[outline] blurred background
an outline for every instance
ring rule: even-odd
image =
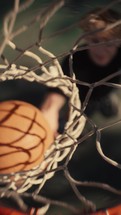
[[[66,4],[50,19],[44,30],[42,40],[42,46],[46,48],[56,55],[59,55],[71,49],[81,33],[81,30],[79,29],[77,24],[84,14],[98,6],[102,6],[104,7],[113,1],[107,0],[67,0]],[[68,167],[71,174],[74,178],[80,181],[94,181],[106,183],[118,189],[121,189],[121,171],[115,167],[113,167],[101,158],[96,149],[95,142],[95,135],[94,135],[79,145],[70,162]],[[27,101],[32,103],[41,102],[47,87],[45,87],[36,83],[32,83],[22,80],[14,80],[2,82],[0,84],[0,101],[11,99],[17,99]],[[84,206],[76,198],[62,171],[56,173],[54,177],[48,181],[42,190],[42,195],[55,199],[62,200],[80,207]],[[108,129],[102,131],[101,145],[105,154],[120,163],[121,163],[121,125],[119,124]],[[100,189],[84,187],[79,187],[79,191],[87,198],[95,203],[98,209],[112,206],[116,203],[121,201],[121,197]],[[29,24],[36,14],[41,14],[44,8],[46,8],[51,1],[49,0],[36,0],[30,8],[18,15],[15,25],[15,29],[16,29],[23,25]],[[40,22],[36,22],[34,25],[30,25],[29,29],[15,38],[13,40],[19,48],[25,49],[38,40],[39,26]],[[3,30],[2,32],[4,18],[7,13],[11,10],[14,4],[14,0],[1,0],[0,3],[0,30],[0,41],[2,44],[3,36]],[[121,119],[121,113],[119,112],[118,116],[106,118],[97,110],[90,118],[100,127],[107,124]],[[10,48],[7,48],[3,51],[9,62],[14,62],[19,53],[16,50],[11,52]],[[47,215],[59,215],[63,214],[70,215],[70,212],[63,210],[65,209],[59,208],[59,209],[54,206],[47,212]],[[30,61],[29,57],[23,57],[16,61],[16,64],[26,65],[30,68],[34,66],[34,62]],[[112,7],[121,12],[121,2],[119,2]],[[90,130],[90,126],[87,124],[83,133],[84,134]],[[121,96],[120,89],[116,93],[120,101]],[[58,34],[54,33],[60,31],[65,28],[67,28],[67,30]],[[38,53],[36,49],[32,47],[32,50]]]

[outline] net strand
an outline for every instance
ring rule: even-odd
[[[17,15],[19,8],[19,0],[16,0],[14,6],[14,10],[7,16],[6,17],[4,21],[4,32],[5,38],[1,45],[0,50],[0,57],[3,52],[6,46],[6,44],[7,44],[13,29],[14,25]],[[10,23],[10,24],[7,23],[11,22]],[[9,24],[9,28],[8,26]]]

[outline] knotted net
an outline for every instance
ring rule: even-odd
[[[20,0],[15,0],[13,9],[5,17],[3,24],[3,36],[0,48],[1,61],[0,66],[0,79],[2,82],[7,80],[24,79],[30,82],[36,81],[47,86],[60,88],[69,98],[69,118],[64,130],[63,134],[58,136],[55,141],[45,155],[44,161],[38,166],[30,171],[14,173],[6,175],[0,174],[0,181],[1,185],[0,192],[1,199],[11,199],[15,201],[19,210],[26,211],[29,206],[27,204],[27,200],[32,201],[35,208],[39,208],[39,214],[46,214],[50,204],[63,207],[69,210],[74,214],[84,214],[81,210],[71,205],[64,202],[50,199],[42,196],[41,194],[41,190],[47,181],[54,176],[55,172],[62,170],[64,172],[65,176],[73,190],[77,198],[83,203],[87,213],[90,211],[95,211],[96,207],[94,203],[88,200],[78,191],[77,186],[95,186],[107,190],[121,196],[121,192],[115,189],[106,184],[91,182],[81,182],[74,179],[71,175],[68,169],[68,164],[72,157],[78,145],[86,140],[95,133],[96,135],[96,146],[98,151],[102,157],[104,159],[112,165],[120,168],[120,164],[106,156],[101,147],[101,131],[118,123],[120,123],[120,119],[119,119],[111,124],[103,127],[99,127],[89,118],[85,114],[85,110],[87,106],[92,92],[97,86],[104,85],[120,88],[120,84],[107,83],[112,77],[120,75],[121,71],[116,71],[116,73],[107,77],[104,79],[92,84],[82,82],[76,79],[74,72],[72,69],[73,59],[73,55],[79,48],[80,41],[86,36],[82,35],[75,43],[71,50],[56,56],[47,49],[43,47],[42,43],[43,35],[43,31],[53,15],[65,4],[64,0],[56,1],[49,5],[27,23],[14,30],[14,27],[16,19],[19,14],[24,12],[36,2],[33,0],[28,0],[21,4]],[[16,45],[18,36],[29,30],[30,26],[36,25],[37,21],[39,24],[38,36],[35,42],[26,47],[20,47]],[[63,72],[60,63],[61,58],[68,54],[70,54],[70,61],[71,77],[67,77]],[[77,83],[86,85],[89,89],[83,105],[80,102]],[[80,136],[84,128],[86,121],[91,125],[91,131],[82,136]],[[31,67],[25,65],[24,58],[28,57],[33,63]],[[9,55],[15,54],[15,58],[11,60],[6,57],[6,50],[9,49]],[[28,192],[29,189],[34,186],[34,191]],[[61,34],[61,31],[54,34],[53,40],[58,33]],[[30,40],[26,36],[24,39]],[[44,205],[40,209],[40,204]],[[83,47],[82,49],[85,49],[89,47]],[[113,29],[113,26],[109,27]],[[111,44],[113,41],[109,41]],[[92,44],[93,47],[96,44]]]

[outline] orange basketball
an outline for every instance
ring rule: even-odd
[[[16,101],[12,100],[12,101],[1,102],[0,105],[0,173],[8,173],[21,171],[25,170],[29,170],[34,167],[40,164],[43,159],[45,151],[47,150],[52,143],[54,139],[54,135],[50,128],[41,111],[32,105],[28,103],[20,101]]]

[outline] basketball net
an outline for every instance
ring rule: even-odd
[[[68,170],[68,164],[72,157],[78,145],[90,136],[96,132],[97,137],[96,142],[98,151],[105,160],[115,166],[119,166],[116,162],[105,156],[101,148],[100,139],[100,133],[101,129],[97,127],[87,118],[82,110],[81,103],[79,97],[79,92],[76,84],[77,81],[73,70],[71,78],[64,75],[61,67],[59,61],[60,56],[56,56],[48,50],[42,46],[41,42],[43,30],[52,16],[64,5],[64,0],[55,1],[42,11],[41,15],[35,16],[31,23],[36,23],[39,19],[40,24],[38,40],[32,45],[26,48],[18,47],[15,42],[13,42],[16,37],[28,30],[30,25],[24,25],[15,31],[13,30],[17,15],[25,10],[33,4],[35,0],[30,0],[26,1],[22,4],[20,4],[19,0],[15,0],[13,10],[8,13],[5,18],[3,24],[3,32],[4,36],[0,47],[0,51],[2,62],[0,65],[0,81],[20,79],[24,79],[31,82],[35,81],[39,83],[47,86],[60,88],[69,98],[69,102],[70,110],[68,122],[66,124],[63,134],[58,136],[47,152],[45,153],[43,162],[38,166],[29,171],[20,172],[8,174],[0,174],[0,181],[1,185],[0,192],[1,199],[6,197],[15,200],[19,209],[26,212],[27,206],[23,199],[28,198],[34,201],[45,205],[39,210],[39,214],[46,214],[50,204],[64,207],[75,213],[81,214],[77,208],[64,202],[49,199],[41,196],[41,191],[47,180],[51,179],[58,170],[63,170],[66,178],[73,189],[77,197],[88,209],[93,211],[96,208],[94,203],[88,200],[82,195],[78,193],[77,184],[81,186],[96,186],[110,191],[121,196],[121,192],[107,185],[98,183],[88,182],[78,182],[72,178]],[[93,126],[92,131],[78,140],[78,138],[82,132],[85,125],[86,119]],[[8,46],[11,53],[18,51],[15,58],[11,63],[6,57],[4,53]],[[34,61],[34,65],[32,68],[27,65],[18,63],[18,60],[25,57],[28,57],[30,61]],[[26,192],[34,185],[35,188],[33,192]],[[73,52],[79,47],[76,43],[72,50]],[[47,61],[43,61],[41,56],[47,57]],[[33,48],[37,49],[37,54],[31,49]],[[39,75],[36,71],[40,70]],[[64,164],[60,163],[64,160]],[[71,60],[71,53],[70,58]]]

